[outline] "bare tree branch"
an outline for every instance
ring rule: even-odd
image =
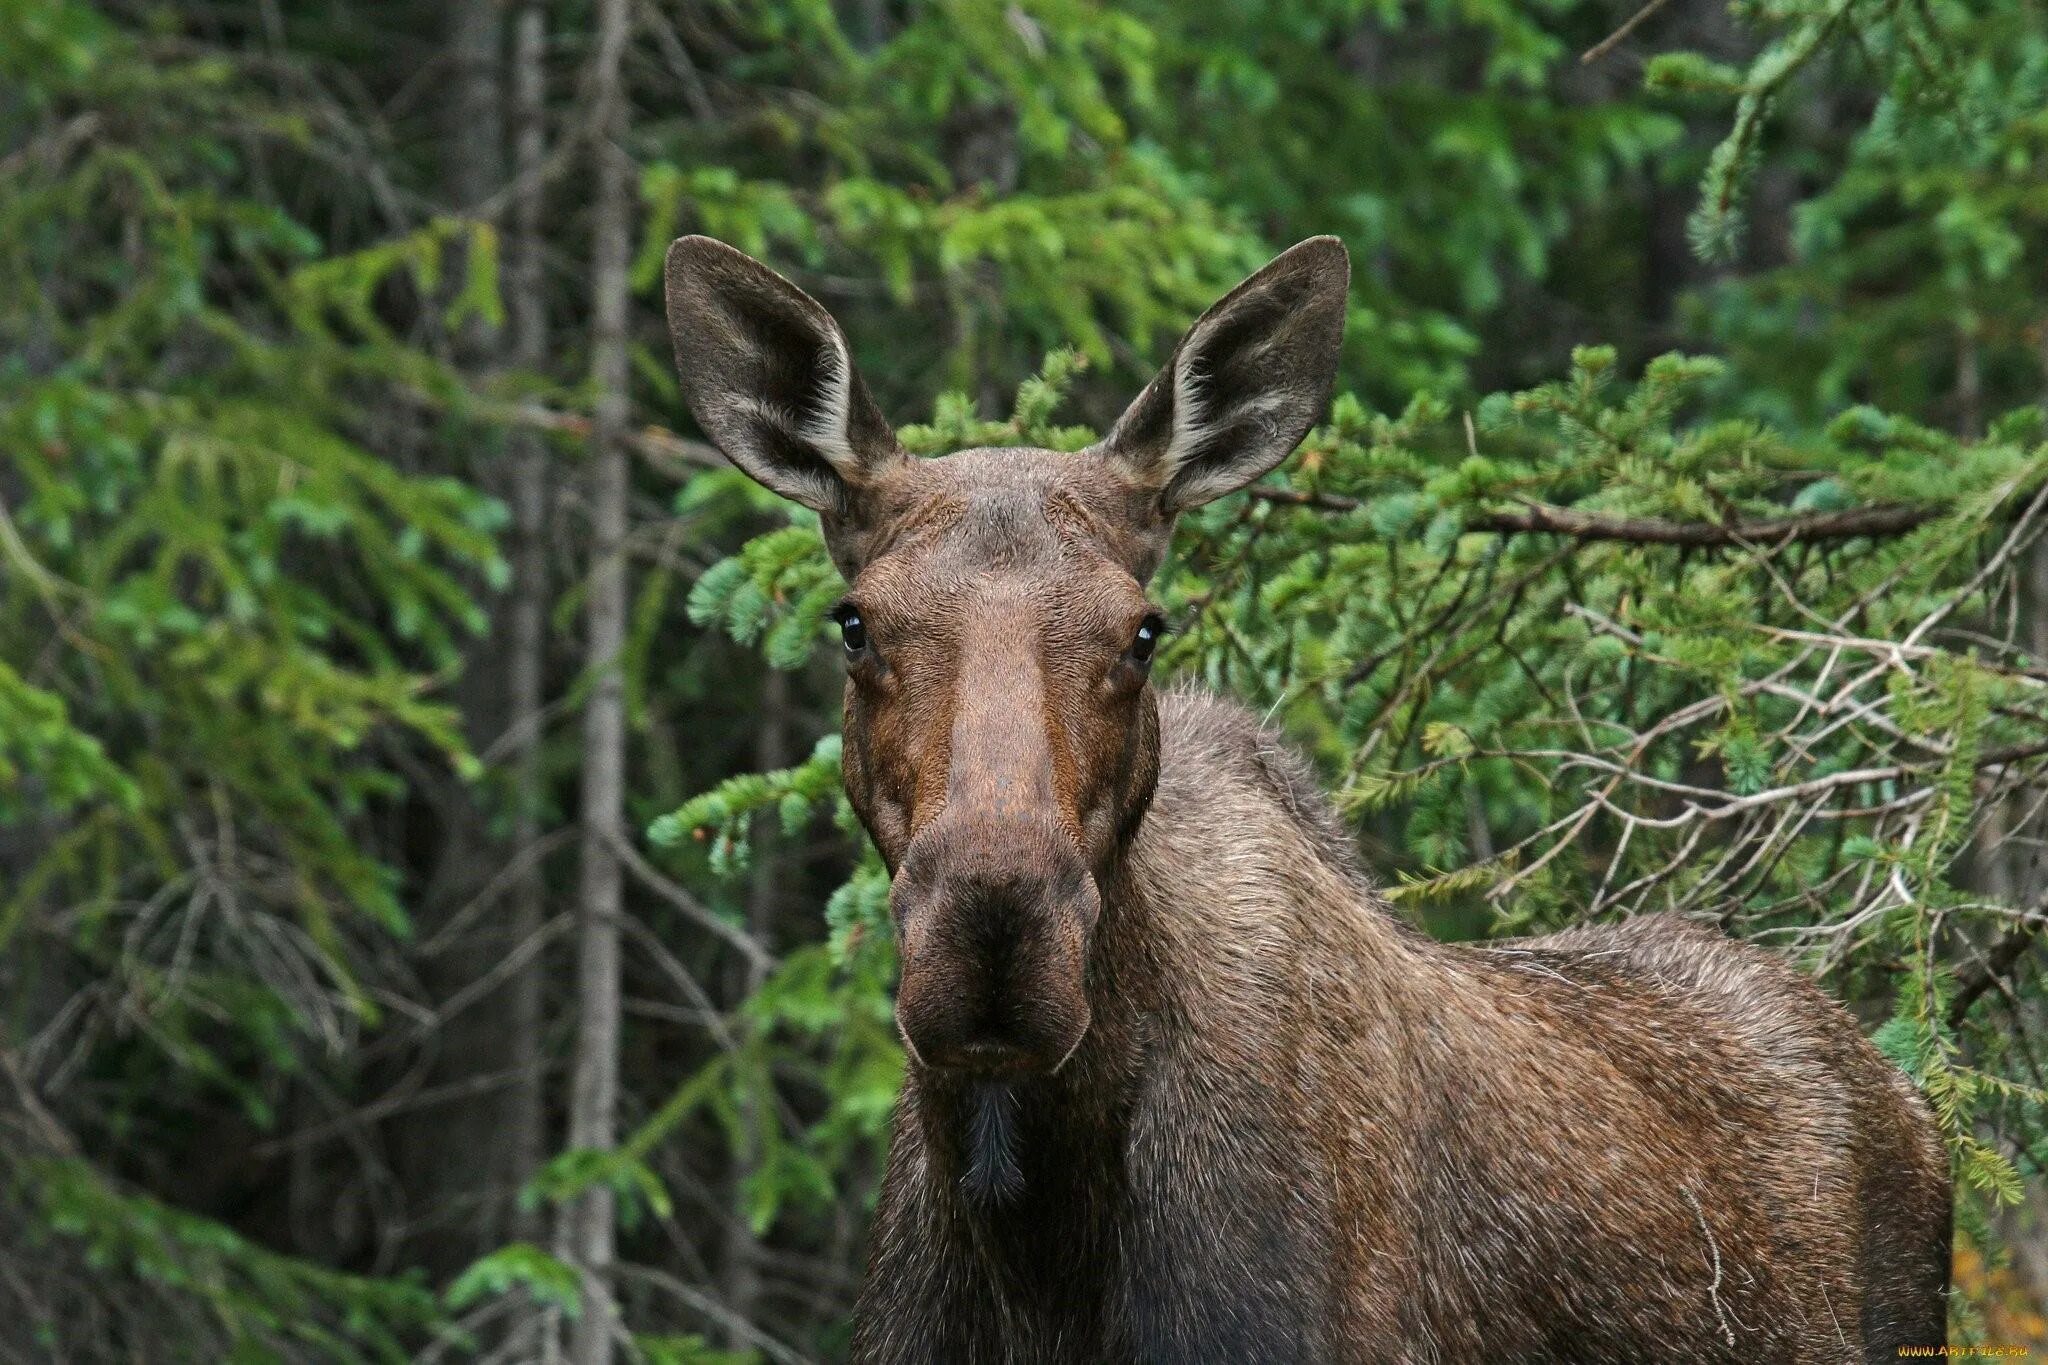
[[[2043,916],[2045,906],[2037,905],[2025,920],[2006,929],[1983,955],[1957,974],[1957,986],[1950,1000],[1946,1021],[1950,1029],[1960,1028],[1974,1002],[1994,985],[2004,982],[2033,945],[2048,922]]]
[[[1609,516],[1528,500],[1517,510],[1467,514],[1465,530],[1507,534],[1562,534],[1582,540],[1671,545],[1704,548],[1765,544],[1809,543],[1903,534],[1943,514],[1945,509],[1931,504],[1883,504],[1828,512],[1742,520],[1726,523],[1674,521],[1662,518]],[[1337,494],[1255,486],[1247,491],[1254,497],[1271,503],[1334,511],[1355,511],[1365,505],[1360,500]]]

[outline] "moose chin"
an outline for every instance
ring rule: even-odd
[[[1349,278],[1343,246],[1321,237],[1289,249],[1202,315],[1103,440],[1083,452],[976,448],[929,460],[906,455],[857,374],[842,330],[818,303],[766,267],[714,240],[688,236],[669,249],[665,288],[683,395],[704,431],[747,475],[815,511],[849,591],[838,611],[846,655],[844,775],[849,796],[889,866],[902,970],[896,1016],[910,1058],[852,1338],[855,1361],[996,1365],[1002,1362],[1874,1362],[1944,1341],[1952,1198],[1947,1155],[1925,1103],[1838,1006],[1784,962],[1707,930],[1660,916],[1488,946],[1439,945],[1390,912],[1304,764],[1237,707],[1196,693],[1154,689],[1148,673],[1164,623],[1145,593],[1180,512],[1236,491],[1281,463],[1325,409],[1337,364]]]

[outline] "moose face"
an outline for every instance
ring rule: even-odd
[[[1147,673],[1165,624],[1144,593],[1180,511],[1231,492],[1272,469],[1299,441],[1327,403],[1340,341],[1349,265],[1336,239],[1315,238],[1286,252],[1203,315],[1103,441],[1075,455],[1028,449],[976,449],[920,461],[903,452],[854,369],[843,333],[819,304],[758,262],[706,237],[683,237],[668,252],[665,287],[682,391],[701,427],[733,462],[763,485],[817,510],[849,591],[838,609],[847,667],[844,775],[851,799],[893,873],[891,900],[903,966],[896,1015],[907,1047],[919,1065],[991,1075],[1057,1070],[1089,1028],[1088,963],[1106,883],[1147,808],[1158,767],[1158,719]]]

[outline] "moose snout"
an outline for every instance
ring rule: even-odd
[[[912,840],[891,892],[898,929],[902,972],[895,1014],[913,1056],[926,1066],[991,1074],[1029,1074],[1054,1070],[1074,1051],[1090,1023],[1085,983],[1086,950],[1100,907],[1097,885],[1072,841],[1051,822],[941,821]]]

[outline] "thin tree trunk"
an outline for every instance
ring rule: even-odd
[[[620,71],[629,18],[628,0],[598,0],[596,60],[590,87],[596,131],[592,287],[592,376],[595,392],[592,451],[592,542],[587,604],[589,693],[584,729],[578,997],[579,1018],[569,1140],[577,1148],[610,1150],[615,1143],[620,1030],[619,921],[622,910],[622,873],[617,849],[622,840],[625,720],[621,656],[626,624],[627,457],[622,441],[628,419],[629,167],[622,141],[628,125]],[[610,1360],[615,1313],[608,1282],[614,1254],[614,1208],[610,1188],[595,1184],[572,1206],[572,1253],[581,1271],[583,1310],[575,1323],[570,1350],[575,1365],[605,1365]]]
[[[744,1322],[758,1325],[761,1287],[760,1245],[735,1197],[735,1214],[725,1248],[723,1297],[728,1307]],[[781,862],[771,845],[777,817],[766,812],[755,820],[753,870],[748,899],[748,928],[754,940],[772,951],[774,921],[781,894]],[[776,771],[789,765],[790,678],[786,672],[770,667],[763,682],[761,716],[753,767],[759,772]],[[740,1118],[741,1141],[734,1160],[733,1185],[736,1196],[743,1180],[760,1161],[759,1123],[773,1120],[751,1097],[743,1102]],[[761,989],[767,972],[763,962],[743,963],[739,984],[742,1001]],[[736,1327],[728,1331],[728,1345],[736,1351],[750,1347],[754,1342]]]
[[[511,439],[514,533],[512,599],[507,615],[508,721],[516,738],[513,788],[515,857],[525,858],[541,837],[542,781],[540,738],[545,681],[548,586],[546,543],[548,476],[546,447],[537,434],[520,430]],[[509,108],[513,146],[512,171],[519,188],[510,205],[506,292],[513,364],[530,374],[546,366],[548,322],[542,269],[543,195],[538,173],[544,154],[544,10],[539,0],[531,0],[518,10],[514,26]],[[546,1141],[543,1087],[544,960],[537,954],[508,982],[509,1053],[518,1078],[508,1098],[506,1159],[518,1182],[525,1183],[544,1161]],[[540,865],[530,862],[511,890],[511,937],[515,952],[540,935],[545,918],[545,886]],[[527,1316],[514,1330],[516,1358],[530,1360],[553,1352],[552,1334],[538,1316]],[[536,1212],[516,1212],[514,1230],[520,1240],[537,1241],[542,1234]]]
[[[467,213],[500,188],[503,159],[500,70],[503,33],[502,10],[498,0],[452,0],[447,7],[450,81],[444,140],[447,151],[442,175],[450,200],[456,209]]]
[[[1957,432],[1969,440],[1981,436],[1983,421],[1983,382],[1981,364],[1981,351],[1974,321],[1966,320],[1958,324],[1955,395]]]
[[[463,1105],[406,1114],[390,1125],[393,1159],[412,1206],[423,1212],[408,1230],[409,1254],[436,1279],[445,1278],[502,1242],[511,1228],[516,1178],[502,1139],[512,1094],[503,1084],[477,1093]],[[429,1004],[436,1009],[461,998],[505,959],[507,925],[500,915],[468,913],[508,857],[504,841],[493,834],[486,790],[449,771],[423,786],[422,824],[434,831],[433,862],[422,901],[421,928],[430,938],[462,917],[446,950],[422,956],[418,973]],[[503,14],[498,0],[451,0],[444,11],[447,56],[442,74],[447,92],[436,148],[439,196],[451,212],[471,215],[501,187],[505,169],[502,77]],[[439,1019],[425,1038],[428,1086],[461,1086],[512,1072],[508,995],[498,989]],[[481,749],[495,741],[508,724],[508,679],[499,638],[510,602],[499,595],[488,600],[493,630],[468,643],[455,697],[471,747]],[[506,365],[509,339],[502,330],[472,315],[451,338],[454,361],[478,386],[487,387]],[[443,457],[493,493],[506,489],[496,449],[451,444]]]

